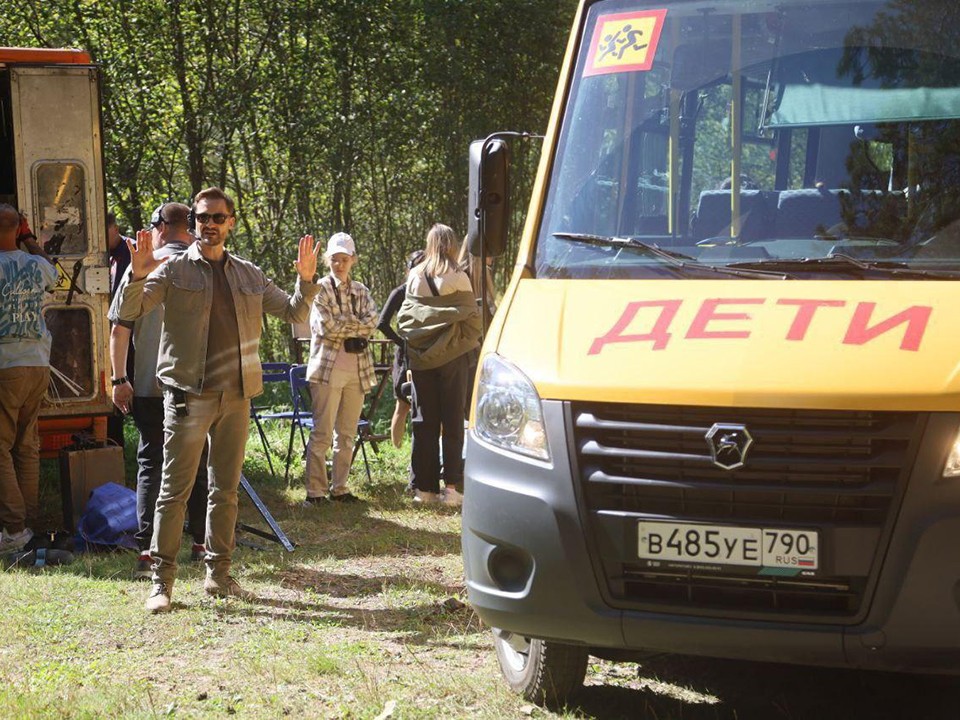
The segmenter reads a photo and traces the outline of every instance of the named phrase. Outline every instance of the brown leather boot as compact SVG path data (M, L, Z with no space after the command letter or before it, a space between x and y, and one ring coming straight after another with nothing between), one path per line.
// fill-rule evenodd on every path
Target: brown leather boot
M220 577L216 577L208 575L204 582L204 591L209 595L216 597L234 597L248 601L254 599L256 596L248 591L244 590L232 576L228 575Z

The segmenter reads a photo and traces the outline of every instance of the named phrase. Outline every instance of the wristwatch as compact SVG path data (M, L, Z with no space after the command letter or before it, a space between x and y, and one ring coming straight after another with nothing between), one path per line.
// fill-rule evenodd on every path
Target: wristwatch
M111 379L111 385L114 387L127 383L128 383L128 376L123 376L119 378Z

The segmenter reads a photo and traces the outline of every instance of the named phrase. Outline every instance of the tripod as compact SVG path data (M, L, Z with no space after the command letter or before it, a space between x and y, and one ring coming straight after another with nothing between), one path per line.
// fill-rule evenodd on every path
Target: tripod
M270 528L270 532L242 523L238 523L237 527L244 531L281 544L287 552L293 552L295 547L280 527L273 515L253 488L248 479L241 472L240 482L241 487L251 500L261 516ZM258 549L264 549L249 542L245 544Z

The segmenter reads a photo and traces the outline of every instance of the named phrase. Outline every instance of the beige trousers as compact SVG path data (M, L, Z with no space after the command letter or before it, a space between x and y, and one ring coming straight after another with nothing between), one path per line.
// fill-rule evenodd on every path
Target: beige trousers
M329 384L309 383L314 426L310 434L306 455L305 485L308 498L325 496L329 488L333 496L347 493L347 479L352 462L358 422L362 411L365 393L362 389L357 370L340 370L333 368ZM326 469L326 453L333 443L333 477L331 488Z
M39 462L38 414L49 382L49 368L44 366L0 368L0 524L9 534L21 532L29 521L36 518L38 508Z
M176 558L182 539L186 503L191 494L204 444L209 437L207 522L205 539L207 574L220 578L228 575L235 541L239 486L249 426L250 401L237 392L208 391L200 395L186 394L187 416L177 416L170 392L164 392L164 458L160 491L156 506L151 550L155 582L172 582L176 574Z

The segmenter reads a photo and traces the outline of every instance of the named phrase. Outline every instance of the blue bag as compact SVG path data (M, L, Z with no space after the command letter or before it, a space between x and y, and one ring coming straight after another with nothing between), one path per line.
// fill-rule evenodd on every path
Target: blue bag
M107 483L94 489L79 522L77 534L79 542L88 546L122 547L136 550L137 546L134 535L138 528L136 501L136 493L131 489L116 483Z

